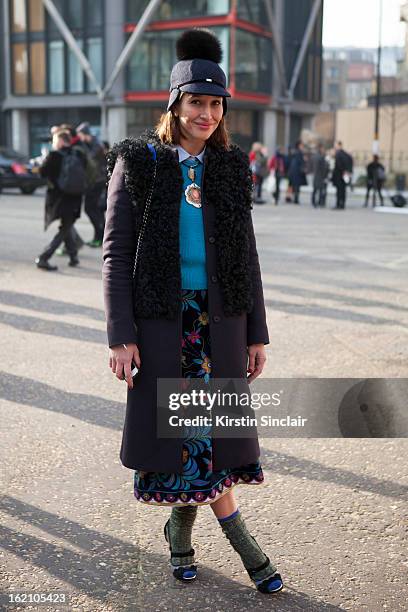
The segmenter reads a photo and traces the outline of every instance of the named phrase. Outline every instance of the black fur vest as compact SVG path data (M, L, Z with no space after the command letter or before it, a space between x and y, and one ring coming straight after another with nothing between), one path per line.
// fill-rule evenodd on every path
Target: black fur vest
M138 260L134 300L136 317L174 319L179 312L181 295L181 272L179 250L179 214L183 183L182 174L176 157L171 147L162 143L154 131L148 131L138 139L130 138L116 144L108 155L108 178L112 173L117 157L121 157L125 164L125 185L134 205L135 221L135 231L138 236L144 207L151 183L154 161L145 143L153 143L157 153L157 175L148 219ZM230 316L250 312L253 306L249 254L249 223L252 205L252 184L247 154L234 145L228 150L207 146L204 159L203 186L203 204L215 206L215 222L214 235L216 239L217 271L222 297L224 314Z

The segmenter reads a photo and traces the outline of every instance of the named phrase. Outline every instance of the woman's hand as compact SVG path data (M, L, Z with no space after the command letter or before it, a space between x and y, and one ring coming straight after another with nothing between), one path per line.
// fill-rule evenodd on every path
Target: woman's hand
M109 349L109 366L119 380L126 380L129 388L133 389L133 381L131 373L131 364L132 359L139 370L142 363L141 362L138 348L136 344L129 344L125 345L116 345Z
M249 360L248 369L249 375L247 379L248 383L250 383L262 373L266 360L266 353L264 344L254 344L247 347Z

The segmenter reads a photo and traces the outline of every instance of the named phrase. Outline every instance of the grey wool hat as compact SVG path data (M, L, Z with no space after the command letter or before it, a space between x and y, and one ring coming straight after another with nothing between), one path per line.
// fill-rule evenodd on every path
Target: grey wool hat
M185 31L177 40L176 47L178 61L173 67L170 79L170 95L167 110L169 111L178 98L181 92L218 96L223 96L224 115L227 111L226 98L231 96L226 87L227 78L219 64L222 60L222 50L220 42L216 36L208 30L203 28L196 28Z
M87 135L91 135L90 124L87 122L82 122L81 125L80 123L76 129L77 134L78 133L80 132Z

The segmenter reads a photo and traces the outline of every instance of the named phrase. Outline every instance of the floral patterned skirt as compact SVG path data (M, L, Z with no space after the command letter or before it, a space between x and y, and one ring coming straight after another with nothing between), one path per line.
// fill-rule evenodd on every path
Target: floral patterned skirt
M139 501L153 505L179 506L208 504L220 497L237 484L261 484L264 479L260 462L216 471L212 470L212 448L211 427L195 427L189 429L187 435L183 440L182 453L183 470L181 474L177 473L148 472L136 470L134 476L134 495ZM182 324L183 331L181 340L182 350L182 377L187 378L202 377L207 384L211 375L211 354L207 294L207 290L182 290L183 315Z

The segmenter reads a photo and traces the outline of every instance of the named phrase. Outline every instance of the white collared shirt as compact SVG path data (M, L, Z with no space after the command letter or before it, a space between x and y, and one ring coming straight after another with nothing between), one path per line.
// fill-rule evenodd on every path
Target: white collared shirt
M195 157L202 163L203 163L203 159L206 147L202 150L200 154L196 155L193 155L187 152L184 148L179 145L177 145L172 149L178 152L179 162L180 163L187 159L191 157Z

